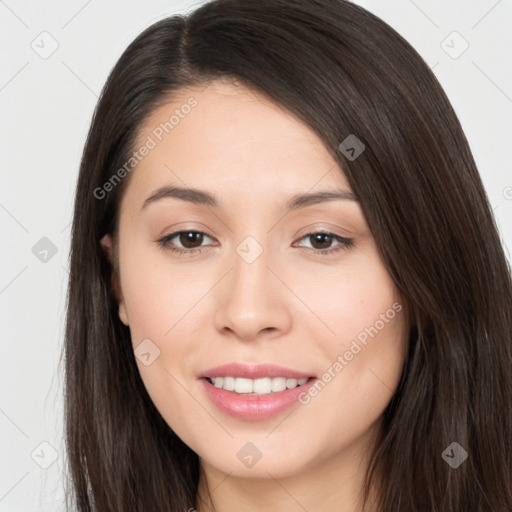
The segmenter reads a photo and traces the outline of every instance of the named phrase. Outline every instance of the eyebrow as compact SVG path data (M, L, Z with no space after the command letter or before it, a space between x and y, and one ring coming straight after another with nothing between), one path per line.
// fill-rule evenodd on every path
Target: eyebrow
M149 205L165 198L172 198L179 199L190 202L194 204L217 208L220 204L216 196L208 192L193 188L188 188L173 186L164 186L154 191L143 203L141 210L145 209ZM294 195L286 201L283 207L284 211L292 211L325 202L335 200L343 200L358 201L352 192L340 190L334 190L332 191L322 191L313 193L299 194Z

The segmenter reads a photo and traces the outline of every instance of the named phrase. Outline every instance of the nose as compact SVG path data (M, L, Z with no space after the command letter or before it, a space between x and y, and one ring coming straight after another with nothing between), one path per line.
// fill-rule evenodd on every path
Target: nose
M268 339L277 337L288 331L291 325L291 302L293 295L283 282L285 279L274 269L267 256L268 252L264 251L256 260L249 263L236 253L233 257L233 266L228 274L222 281L222 292L216 305L215 318L215 328L224 334L229 333L242 340L251 341L264 337Z

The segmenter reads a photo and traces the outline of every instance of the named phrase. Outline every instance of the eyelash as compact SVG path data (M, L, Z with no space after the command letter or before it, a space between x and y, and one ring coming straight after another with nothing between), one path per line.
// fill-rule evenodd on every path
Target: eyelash
M319 234L328 235L340 243L333 248L320 250L322 249L306 248L312 251L323 256L330 255L350 248L354 246L354 239L345 238L330 232L324 231L317 231L315 232L308 233L300 238L299 240ZM205 232L193 230L181 230L165 236L157 241L161 247L179 255L187 255L198 252L201 253L203 252L201 248L189 249L183 249L170 245L170 240L183 233L192 233L205 235L212 239L212 236Z

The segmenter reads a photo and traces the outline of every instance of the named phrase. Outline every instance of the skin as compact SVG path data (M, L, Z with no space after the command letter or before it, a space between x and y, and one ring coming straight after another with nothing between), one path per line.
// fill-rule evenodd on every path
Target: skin
M351 190L340 168L311 129L291 113L257 93L235 82L221 81L180 91L170 104L157 108L140 130L140 143L192 95L199 104L137 164L121 201L118 251L119 275L116 282L121 322L129 325L134 349L147 338L161 351L148 367L136 359L144 383L158 410L178 436L200 456L202 470L197 507L200 512L209 510L202 499L210 498L218 511L295 511L312 510L356 512L368 458L384 410L397 387L403 367L408 329L404 302L386 270L359 203L351 200L328 201L284 214L281 209L285 200L295 194L328 190ZM196 377L203 370L230 362L277 364L321 377L366 327L372 326L396 302L404 308L377 333L307 405L297 403L278 416L264 421L245 421L226 416L209 401ZM163 198L141 210L144 200L162 185L192 186L218 195L220 208L197 205L176 198ZM180 230L205 231L210 234L189 243L178 236L168 243L180 248L202 247L203 251L180 256L159 245L157 239ZM306 234L323 229L354 241L354 246L324 256L318 251L340 245L336 239L317 242ZM253 263L247 263L235 250L249 234L262 246L263 252ZM236 454L248 441L256 445L263 457L252 467L245 467ZM108 234L101 240L104 248L112 258L112 240Z

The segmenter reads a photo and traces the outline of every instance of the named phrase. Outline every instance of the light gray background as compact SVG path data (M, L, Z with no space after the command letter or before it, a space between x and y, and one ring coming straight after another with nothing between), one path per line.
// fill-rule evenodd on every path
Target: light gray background
M202 2L181 0L121 1L84 0L41 2L0 0L0 113L1 166L0 207L1 250L0 283L1 343L0 364L0 512L63 510L64 444L62 434L62 373L58 365L62 345L70 227L74 190L81 153L97 97L109 71L129 43L146 27L165 16L188 11ZM360 4L390 24L418 50L440 80L460 119L478 165L506 247L512 247L512 89L511 52L512 0L443 1L439 0L357 0ZM33 253L32 248L46 236L57 248L55 256ZM464 42L451 32L457 31L470 45L458 58L453 58ZM46 59L39 55L51 48L52 38L59 44L55 52Z

